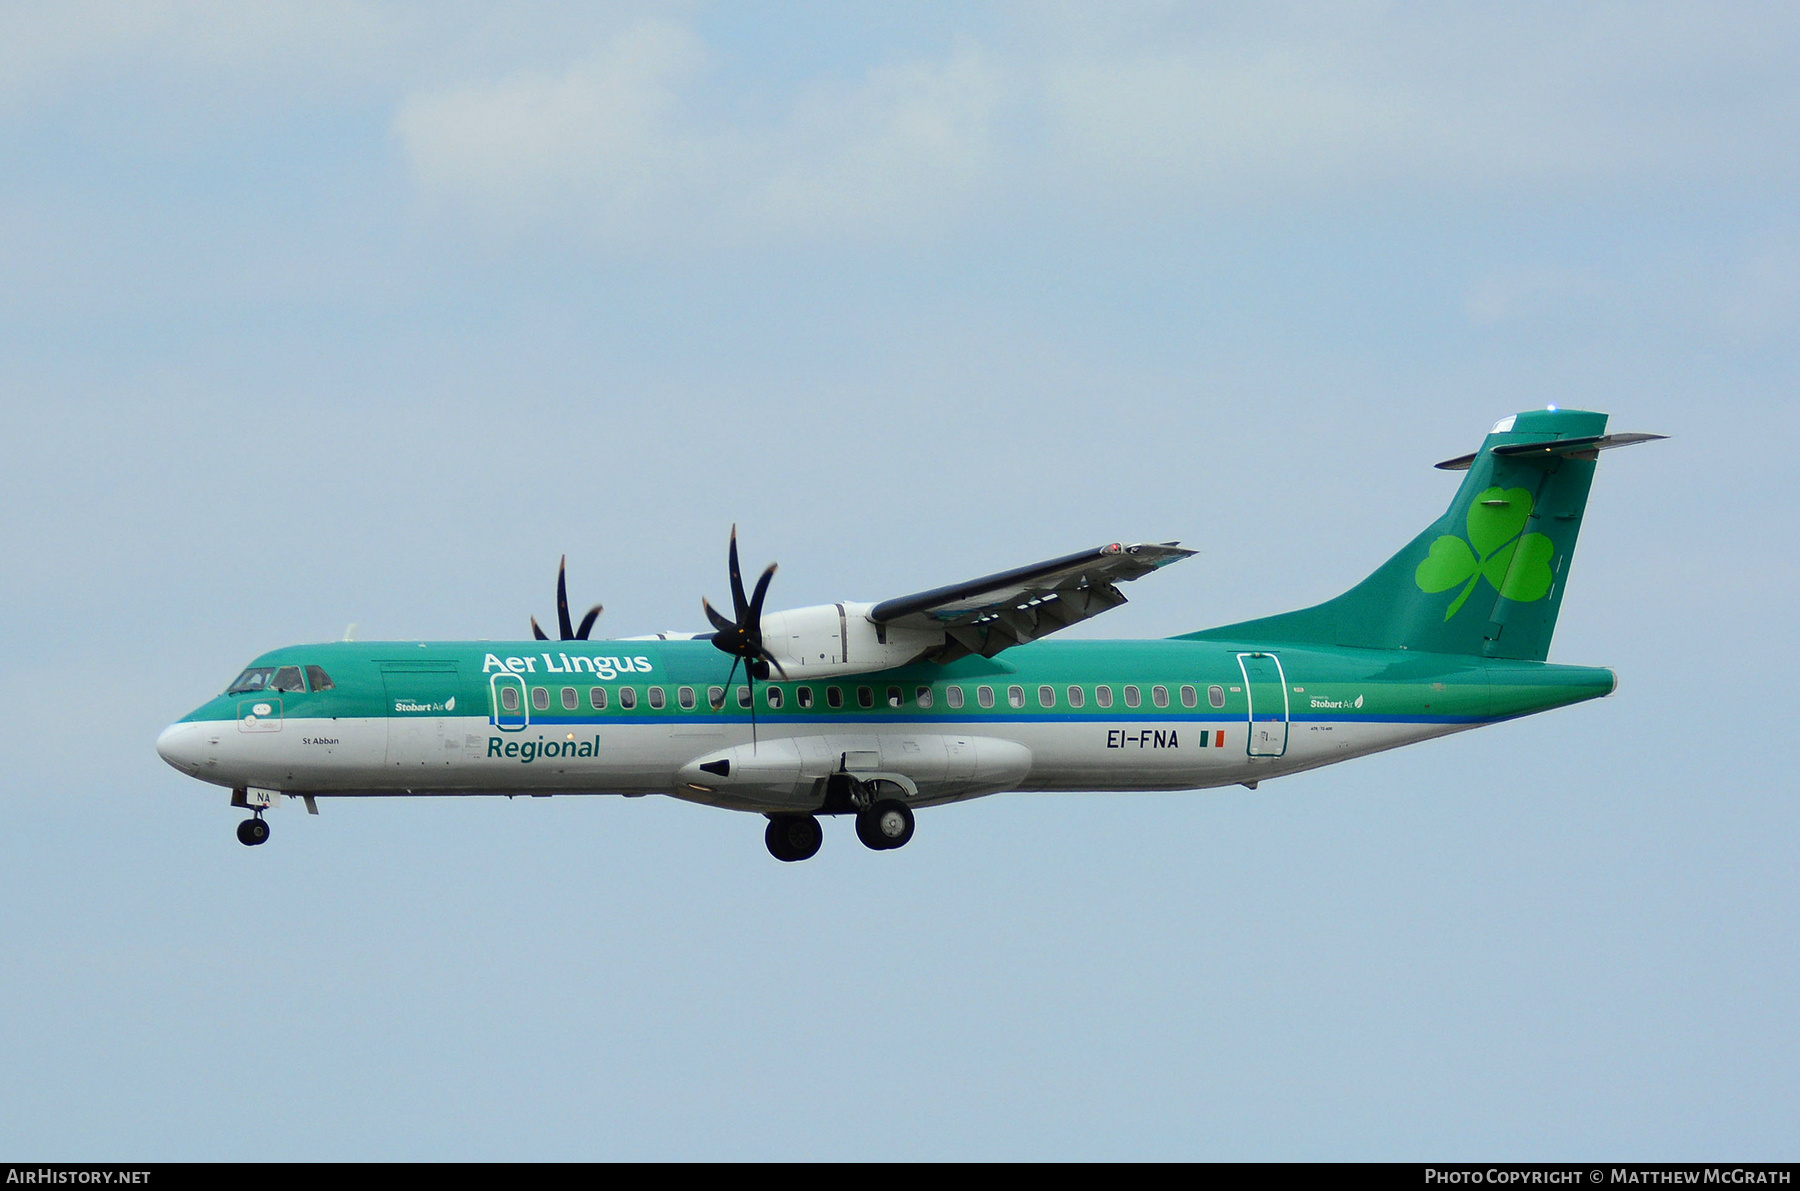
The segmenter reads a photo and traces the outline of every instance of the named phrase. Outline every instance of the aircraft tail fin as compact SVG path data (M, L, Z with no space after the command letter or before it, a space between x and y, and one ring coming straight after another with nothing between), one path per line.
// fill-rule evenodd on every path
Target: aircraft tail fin
M1336 598L1310 608L1185 635L1189 639L1328 645L1425 651L1541 661L1547 657L1599 451L1664 437L1644 434L1605 434L1606 414L1553 408L1516 414L1497 423L1478 451L1437 465L1445 470L1467 470L1462 484L1446 513L1362 582Z

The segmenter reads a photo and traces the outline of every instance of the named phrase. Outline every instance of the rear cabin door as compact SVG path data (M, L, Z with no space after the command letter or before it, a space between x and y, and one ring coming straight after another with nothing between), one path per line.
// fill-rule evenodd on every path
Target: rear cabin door
M1288 741L1290 707L1285 673L1277 655L1270 653L1238 653L1238 661L1245 680L1248 708L1248 732L1247 753L1253 757L1279 757L1285 753Z
M456 717L482 713L460 704L469 700L467 693L460 690L456 663L447 661L397 661L380 663L386 696L385 711L388 727L387 764L391 767L436 770L446 769L457 761L463 742Z

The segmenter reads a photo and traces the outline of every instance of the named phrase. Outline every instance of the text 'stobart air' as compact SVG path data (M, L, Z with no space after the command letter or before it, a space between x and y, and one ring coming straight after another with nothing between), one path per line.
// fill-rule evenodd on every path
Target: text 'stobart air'
M767 817L766 847L784 862L811 858L822 844L819 815L853 815L858 838L874 851L906 845L917 809L1008 791L1147 791L1243 785L1605 695L1617 685L1611 669L1546 662L1599 452L1661 436L1606 433L1604 414L1548 408L1501 419L1475 453L1437 465L1467 473L1447 511L1358 586L1316 607L1158 640L1056 641L1052 633L1126 602L1118 587L1192 554L1174 544L1113 544L979 579L871 604L850 602L764 613L773 565L746 594L733 531L729 555L732 614L704 606L714 631L592 641L598 606L572 626L562 576L557 583L560 638L510 642L342 642L281 648L256 659L225 691L161 733L158 753L181 772L231 790L231 804L252 811L237 833L250 846L268 839L265 811L289 796L317 814L318 799L377 796L659 794Z

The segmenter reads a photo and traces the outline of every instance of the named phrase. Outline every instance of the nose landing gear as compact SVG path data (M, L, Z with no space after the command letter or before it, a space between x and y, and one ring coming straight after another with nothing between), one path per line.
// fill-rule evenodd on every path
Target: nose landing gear
M253 818L242 821L237 828L237 838L244 846L255 846L265 843L269 837L270 830L268 825L263 819L259 810Z

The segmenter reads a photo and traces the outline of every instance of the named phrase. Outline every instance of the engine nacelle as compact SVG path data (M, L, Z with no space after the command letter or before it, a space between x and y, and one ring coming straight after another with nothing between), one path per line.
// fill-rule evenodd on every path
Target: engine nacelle
M898 628L878 625L868 618L873 604L842 602L764 614L761 621L763 641L789 679L798 680L873 672L905 664L944 644L943 631Z

